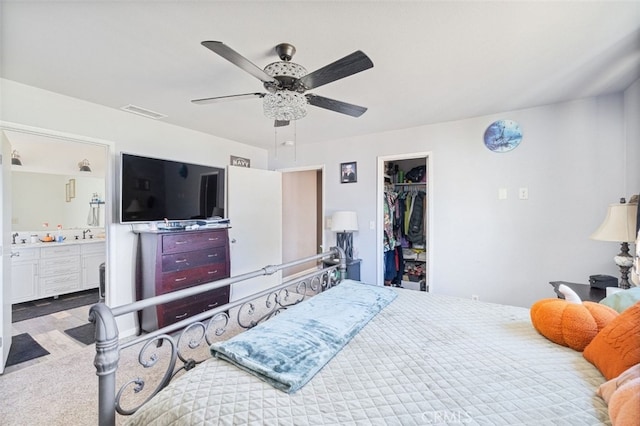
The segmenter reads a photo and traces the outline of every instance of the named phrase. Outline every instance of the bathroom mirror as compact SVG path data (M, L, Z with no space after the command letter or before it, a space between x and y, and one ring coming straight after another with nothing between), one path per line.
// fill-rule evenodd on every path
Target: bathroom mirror
M105 194L105 180L101 177L25 172L12 170L12 231L29 231L40 232L45 231L43 223L49 223L47 231L51 232L55 231L58 225L62 225L63 229L83 229L88 227L89 220L97 213L100 227L104 227L105 204L89 205L95 192L103 202Z

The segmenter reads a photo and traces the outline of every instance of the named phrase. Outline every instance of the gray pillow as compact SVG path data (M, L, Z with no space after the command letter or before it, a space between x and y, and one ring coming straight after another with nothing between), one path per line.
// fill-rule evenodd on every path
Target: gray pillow
M600 301L600 303L608 306L621 313L626 309L631 306L640 301L640 287L635 287L623 290L615 293L607 297Z

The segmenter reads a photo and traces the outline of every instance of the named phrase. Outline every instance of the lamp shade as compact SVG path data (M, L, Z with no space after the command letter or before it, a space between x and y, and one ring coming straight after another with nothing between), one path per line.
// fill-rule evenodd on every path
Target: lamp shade
M353 231L357 231L358 229L357 215L356 212L350 211L338 211L332 214L332 221L331 230L335 232Z
M590 236L591 239L603 241L621 242L633 242L636 238L636 221L638 204L623 204L610 204L605 219L598 229Z

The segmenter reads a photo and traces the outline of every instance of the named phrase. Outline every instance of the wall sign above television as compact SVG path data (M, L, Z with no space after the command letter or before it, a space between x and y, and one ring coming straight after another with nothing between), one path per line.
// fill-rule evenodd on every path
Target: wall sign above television
M225 172L224 168L146 157L121 152L120 165L120 223L132 223L162 221L166 219L172 221L204 219L216 216L224 217L225 183Z
M250 159L240 157L236 156L230 156L230 165L234 166L250 168Z

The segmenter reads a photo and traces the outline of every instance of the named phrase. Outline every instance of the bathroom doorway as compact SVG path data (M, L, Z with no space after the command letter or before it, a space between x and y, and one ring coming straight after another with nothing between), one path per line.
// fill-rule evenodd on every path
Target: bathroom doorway
M60 293L83 292L89 287L98 288L103 282L108 304L109 295L108 268L103 272L101 263L109 264L109 225L112 221L111 207L113 172L111 156L112 144L106 141L3 122L0 126L10 142L15 156L19 156L21 165L11 164L11 174L17 177L12 184L13 200L17 194L21 202L10 203L10 212L4 204L3 211L11 217L12 235L16 235L11 251L34 249L67 247L91 240L91 250L88 246L71 250L74 256L78 253L77 270L70 273L70 279L77 280L77 286L69 289L62 289ZM44 283L42 259L32 260L30 266L28 258L21 258L13 274L28 283L25 294L16 294L15 304L27 299L52 299L58 294ZM57 240L63 241L66 245L49 246L45 243L47 234ZM41 192L43 188L52 185L55 190Z

